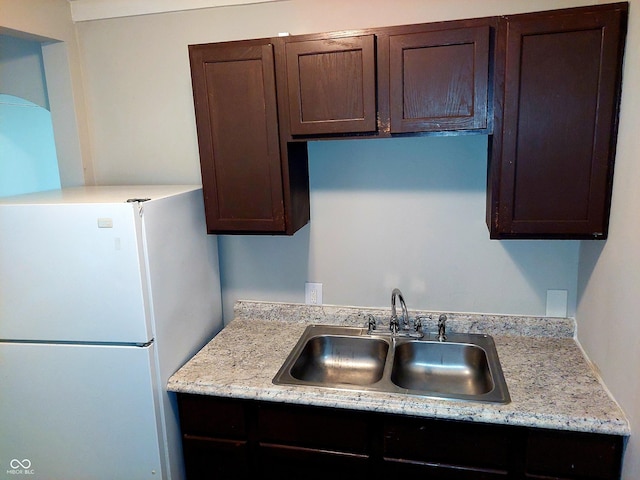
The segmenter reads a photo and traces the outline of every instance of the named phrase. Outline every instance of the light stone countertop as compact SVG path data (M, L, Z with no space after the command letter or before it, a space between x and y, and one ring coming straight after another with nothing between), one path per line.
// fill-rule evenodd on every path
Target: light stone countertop
M285 386L272 384L273 379L308 324L333 324L362 327L366 325L366 314L372 314L384 323L388 322L389 310L364 308L239 301L234 308L235 318L199 352L168 380L169 391L226 397L402 414L425 417L599 433L629 436L629 424L623 412L612 397L574 339L575 325L573 319L495 315L448 313L447 332L487 333L493 337L511 398L509 404L497 404L441 399L394 393L363 392L307 386ZM425 324L425 331L435 331L435 322ZM410 315L432 313L435 320L439 313L410 311Z

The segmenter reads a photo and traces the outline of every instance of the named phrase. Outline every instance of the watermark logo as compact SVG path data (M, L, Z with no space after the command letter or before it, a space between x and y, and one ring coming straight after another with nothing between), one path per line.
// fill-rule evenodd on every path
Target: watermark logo
M13 458L9 463L10 469L6 470L7 475L33 475L35 472L32 467L32 463L28 458L22 459Z

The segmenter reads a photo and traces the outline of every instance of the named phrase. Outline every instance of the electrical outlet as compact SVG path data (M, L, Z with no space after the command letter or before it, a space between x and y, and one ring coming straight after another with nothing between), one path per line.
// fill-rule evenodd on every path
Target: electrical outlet
M305 282L305 303L312 305L318 305L322 304L322 283L317 283Z

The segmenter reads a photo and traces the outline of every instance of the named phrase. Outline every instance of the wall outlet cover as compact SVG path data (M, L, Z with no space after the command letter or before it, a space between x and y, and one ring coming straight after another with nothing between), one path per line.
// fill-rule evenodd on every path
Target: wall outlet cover
M322 304L322 283L305 282L305 303L312 305L318 305Z

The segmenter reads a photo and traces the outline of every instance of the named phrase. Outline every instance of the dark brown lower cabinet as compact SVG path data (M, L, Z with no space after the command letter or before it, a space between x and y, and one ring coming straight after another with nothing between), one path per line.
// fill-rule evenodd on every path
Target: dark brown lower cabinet
M400 417L384 417L383 423L384 441L383 451L386 471L390 473L397 472L423 474L428 478L449 479L509 479L508 472L513 469L510 464L510 443L512 435L510 429L505 426Z
M397 478L401 475L414 475L418 478L441 480L552 479L608 480L620 478L624 438L620 436L424 418L340 409L234 399L188 394L178 394L187 479L261 478L274 475L284 478L324 479L331 478Z
M248 441L241 441L194 436L185 434L183 438L183 447L187 478L213 478L217 479L228 478L247 478L250 473L248 446Z

